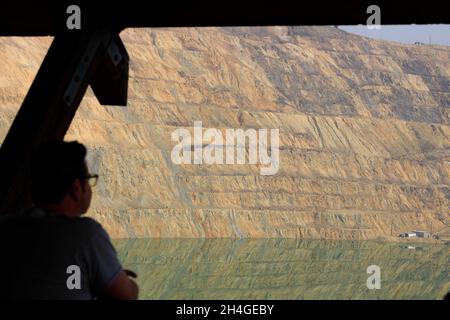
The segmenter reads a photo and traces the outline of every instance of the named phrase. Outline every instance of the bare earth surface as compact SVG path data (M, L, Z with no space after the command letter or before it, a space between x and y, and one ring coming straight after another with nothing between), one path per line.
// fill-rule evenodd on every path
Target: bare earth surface
M450 48L442 46L415 46L368 39L326 27L277 27L273 28L214 28L125 30L121 35L130 56L129 104L126 108L100 105L89 88L65 140L78 140L89 147L91 171L101 174L90 215L99 220L114 238L205 237L273 237L329 239L386 239L411 230L443 231L447 237L450 221ZM258 165L175 165L169 156L176 142L171 141L171 132L180 127L192 128L194 121L203 121L203 128L278 128L280 132L280 169L275 176L260 176ZM15 38L0 38L0 142L4 138L50 44L51 38Z

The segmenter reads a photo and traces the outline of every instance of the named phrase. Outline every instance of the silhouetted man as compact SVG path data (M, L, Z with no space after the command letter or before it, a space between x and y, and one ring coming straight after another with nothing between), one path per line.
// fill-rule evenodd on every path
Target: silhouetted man
M2 218L0 225L0 297L8 299L92 299L99 298L122 299L136 299L138 295L138 286L128 275L133 273L123 269L108 235L99 223L90 218L80 216L86 213L90 205L92 194L91 186L95 185L98 176L89 173L85 160L87 149L79 142L65 142L59 141L42 144L33 153L31 163L31 190L34 207L20 214Z

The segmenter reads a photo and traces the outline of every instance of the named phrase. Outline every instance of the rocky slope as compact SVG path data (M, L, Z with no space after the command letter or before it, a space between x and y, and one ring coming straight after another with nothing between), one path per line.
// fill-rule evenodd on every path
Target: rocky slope
M450 48L443 46L418 46L371 40L328 27L273 27L267 28L126 29L121 35L130 56L129 107L101 106L89 89L65 139L78 140L89 146L91 171L101 174L90 214L100 221L114 237L278 237L344 239L363 239L386 238L412 229L441 230L450 224ZM170 156L175 143L170 134L177 128L192 128L195 121L202 121L204 128L278 128L280 132L280 168L275 176L261 176L257 165L174 165ZM0 139L4 136L51 42L51 38L0 38Z

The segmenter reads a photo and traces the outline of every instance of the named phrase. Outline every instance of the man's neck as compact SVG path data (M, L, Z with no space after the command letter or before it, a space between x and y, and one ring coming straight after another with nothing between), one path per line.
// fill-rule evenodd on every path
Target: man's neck
M37 206L41 208L51 214L63 216L70 218L73 218L81 216L80 215L78 210L72 206L65 203L60 203L56 204L42 204Z

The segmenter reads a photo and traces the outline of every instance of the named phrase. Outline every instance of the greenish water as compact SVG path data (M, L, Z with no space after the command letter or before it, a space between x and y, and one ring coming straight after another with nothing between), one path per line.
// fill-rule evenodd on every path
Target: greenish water
M441 299L450 289L450 249L449 245L381 243L368 241L340 241L273 239L141 239L113 240L123 265L137 272L141 299L340 299ZM369 290L366 284L369 276L366 272L369 265L379 265L381 272L381 288Z

